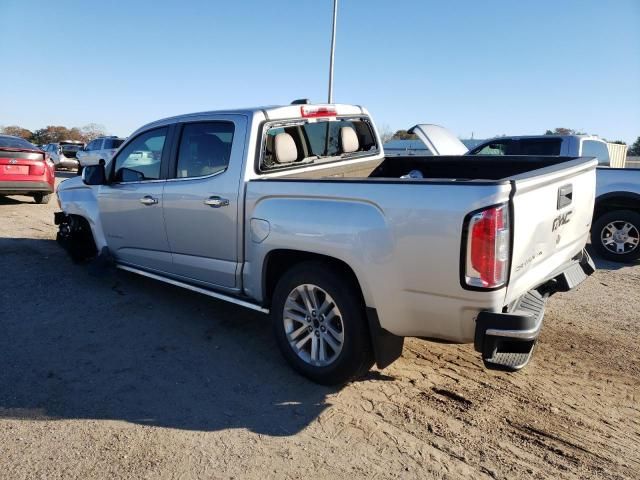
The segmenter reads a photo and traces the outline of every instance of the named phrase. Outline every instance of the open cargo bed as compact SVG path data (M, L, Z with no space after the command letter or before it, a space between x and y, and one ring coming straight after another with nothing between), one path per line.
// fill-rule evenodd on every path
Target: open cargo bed
M423 157L409 156L399 156L387 157L382 160L375 160L363 162L357 162L333 166L329 165L322 169L298 170L280 178L310 179L331 178L341 177L348 178L390 178L397 179L407 175L412 171L419 171L424 179L460 181L487 180L508 180L512 177L528 173L535 170L556 165L574 160L578 157L524 156L495 156L427 156Z

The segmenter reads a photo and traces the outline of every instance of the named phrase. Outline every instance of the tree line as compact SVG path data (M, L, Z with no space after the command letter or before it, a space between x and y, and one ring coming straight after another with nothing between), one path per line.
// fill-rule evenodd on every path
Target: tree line
M68 140L80 141L86 143L96 138L107 135L106 130L104 126L95 123L91 123L82 127L76 127L68 128L64 126L54 125L50 125L33 131L16 125L12 125L0 128L0 133L20 137L36 145L43 145Z

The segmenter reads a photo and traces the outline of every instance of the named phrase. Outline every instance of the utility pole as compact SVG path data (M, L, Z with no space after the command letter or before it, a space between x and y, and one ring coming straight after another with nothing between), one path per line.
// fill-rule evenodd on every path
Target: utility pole
M333 12L332 33L331 42L330 61L329 78L328 99L328 103L333 103L333 78L334 60L335 46L336 28L337 16L338 4L338 0L333 0Z

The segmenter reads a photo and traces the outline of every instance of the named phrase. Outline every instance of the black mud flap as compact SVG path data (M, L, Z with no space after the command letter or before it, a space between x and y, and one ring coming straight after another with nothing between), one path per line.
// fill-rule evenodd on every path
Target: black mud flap
M387 367L400 357L403 349L404 337L398 336L391 333L381 327L375 308L366 307L366 312L376 364L378 368L382 369Z

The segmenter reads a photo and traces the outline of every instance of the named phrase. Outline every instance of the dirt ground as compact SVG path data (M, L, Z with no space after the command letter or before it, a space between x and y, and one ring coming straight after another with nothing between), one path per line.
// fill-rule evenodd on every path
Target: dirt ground
M301 378L287 366L277 350L266 316L121 271L101 277L91 276L85 266L74 265L54 241L56 201L38 206L25 196L0 199L0 479L113 478L187 479L192 478L589 478L640 478L640 265L624 266L599 261L599 270L575 291L554 296L549 304L543 332L532 363L522 373L510 374L485 371L473 347L435 343L417 339L407 339L403 356L389 368L339 389L320 387Z

